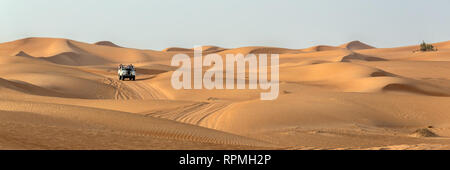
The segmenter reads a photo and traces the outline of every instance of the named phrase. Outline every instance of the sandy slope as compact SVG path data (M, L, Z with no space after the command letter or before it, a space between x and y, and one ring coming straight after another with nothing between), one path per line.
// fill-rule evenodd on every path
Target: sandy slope
M363 43L359 41L354 41L347 43L340 46L338 47L344 48L350 50L357 50L370 49L374 49L374 47Z
M450 66L450 42L436 43L437 52L413 52L418 46L378 49L358 41L350 42L336 47L321 45L305 49L291 49L271 47L245 47L228 49L215 46L201 46L205 54L217 53L221 55L242 53L247 54L280 54L280 94L278 99L273 101L259 101L261 90L175 90L171 87L170 78L175 68L170 65L171 56L178 53L193 55L193 49L183 48L169 48L159 51L124 48L107 41L91 44L65 39L43 38L28 38L0 44L0 149L450 149ZM116 67L118 63L132 63L136 65L138 74L137 81L118 81ZM425 133L432 133L438 137L431 137Z
M100 41L93 44L98 45L107 46L114 47L122 47L118 45L117 45L112 42L108 41Z

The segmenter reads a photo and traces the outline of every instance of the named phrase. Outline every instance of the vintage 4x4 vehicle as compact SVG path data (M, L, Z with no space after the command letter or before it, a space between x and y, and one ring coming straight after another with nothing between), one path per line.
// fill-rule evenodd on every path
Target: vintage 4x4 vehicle
M125 80L127 78L134 81L135 79L136 73L135 68L132 64L125 66L121 64L120 64L118 68L118 74L119 80Z

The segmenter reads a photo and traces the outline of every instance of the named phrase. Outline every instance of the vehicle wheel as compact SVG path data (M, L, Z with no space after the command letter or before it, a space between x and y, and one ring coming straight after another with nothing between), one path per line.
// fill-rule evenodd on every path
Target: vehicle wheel
M135 81L135 77L133 77L132 80Z
M119 76L119 80L122 80L122 78L123 77Z

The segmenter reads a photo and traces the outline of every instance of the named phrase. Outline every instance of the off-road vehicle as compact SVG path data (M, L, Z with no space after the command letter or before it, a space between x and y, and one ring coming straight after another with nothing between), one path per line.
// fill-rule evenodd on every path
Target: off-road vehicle
M135 69L135 67L131 64L126 66L121 64L120 64L118 68L118 74L119 80L125 80L127 78L134 81L135 79L136 74Z

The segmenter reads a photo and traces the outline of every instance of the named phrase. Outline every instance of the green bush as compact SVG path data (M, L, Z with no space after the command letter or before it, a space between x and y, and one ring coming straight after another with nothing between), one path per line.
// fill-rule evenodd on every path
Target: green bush
M423 52L428 51L436 51L436 50L432 44L428 44L423 41L420 46L420 51L425 51Z

